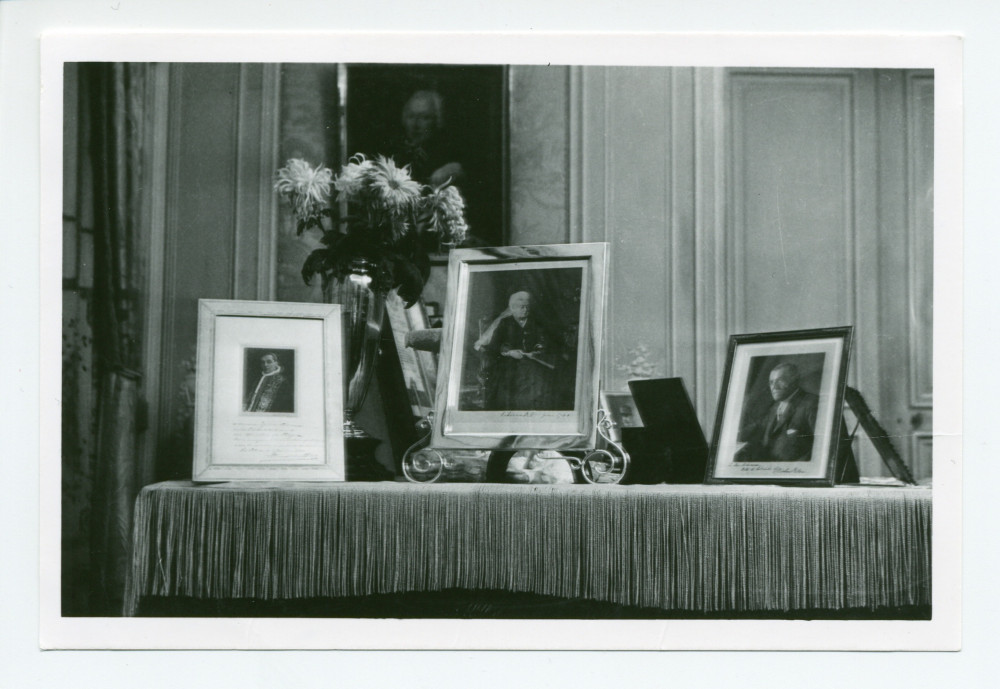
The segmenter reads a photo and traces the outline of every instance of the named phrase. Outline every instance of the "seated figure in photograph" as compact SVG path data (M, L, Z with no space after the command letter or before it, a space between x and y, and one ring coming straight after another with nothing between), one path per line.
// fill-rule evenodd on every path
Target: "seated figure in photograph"
M801 389L799 371L795 365L781 362L770 371L768 382L773 402L767 412L741 428L738 440L747 443L735 453L734 462L787 461L810 461L812 452L818 406L818 396Z
M253 391L245 402L244 411L252 412L290 413L294 411L294 398L292 381L285 375L276 354L272 352L268 352L261 357L261 375Z
M510 296L507 310L500 315L474 345L474 349L485 354L490 364L489 380L485 393L485 410L552 410L555 406L556 340L532 314L532 295L526 291L517 291Z

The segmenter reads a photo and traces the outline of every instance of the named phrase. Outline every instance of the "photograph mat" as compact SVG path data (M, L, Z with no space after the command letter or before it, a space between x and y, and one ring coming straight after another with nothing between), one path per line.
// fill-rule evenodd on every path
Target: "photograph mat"
M279 325L274 319L237 316L219 316L216 320L214 351L213 419L212 450L213 462L220 464L257 464L278 461L284 463L322 463L325 455L325 432L326 402L324 398L323 323L317 319L283 319ZM242 386L233 383L244 379L244 349L269 347L294 350L296 355L294 384L296 413L263 414L243 411Z

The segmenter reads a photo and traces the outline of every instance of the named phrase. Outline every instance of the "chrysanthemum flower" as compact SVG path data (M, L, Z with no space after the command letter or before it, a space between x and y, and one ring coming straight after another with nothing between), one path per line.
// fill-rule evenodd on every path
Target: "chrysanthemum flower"
M442 242L458 244L465 239L468 229L464 216L465 201L457 188L447 183L431 190L426 199L431 218L432 229L436 232Z
M312 226L322 229L324 247L313 252L303 265L302 276L307 283L316 274L321 275L325 284L334 279L345 279L353 259L364 258L379 263L378 277L372 288L383 293L395 287L408 303L416 300L426 279L427 252L444 244L460 244L468 231L464 218L465 202L458 189L447 182L439 186L423 186L411 178L409 167L397 167L392 159L381 156L371 159L356 153L336 176L324 166L314 169L305 161L294 158L278 171L274 187L292 206L299 219L299 233ZM331 205L331 195L335 192L336 201L344 204L346 213L340 218ZM324 227L322 219L331 218L332 228Z
M360 153L351 157L350 161L342 169L340 173L333 181L333 186L337 193L338 201L353 202L358 201L365 189L373 163Z
M395 216L401 216L410 212L421 198L421 185L411 178L407 167L400 168L390 159L379 155L371 164L366 176L373 194L381 205L384 211Z
M275 190L289 201L297 217L301 219L311 218L326 206L330 195L332 172L329 168L321 165L314 169L303 159L290 159L285 166L277 171L277 176L274 186Z

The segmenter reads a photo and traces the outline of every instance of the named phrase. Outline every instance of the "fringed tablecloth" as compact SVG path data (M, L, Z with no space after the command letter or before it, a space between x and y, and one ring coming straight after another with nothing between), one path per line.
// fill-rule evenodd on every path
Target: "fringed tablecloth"
M761 486L637 486L355 483L325 484L195 484L169 481L144 488L137 499L131 572L126 588L125 615L135 615L141 596L276 600L454 589L500 590L604 601L622 605L704 612L830 610L931 605L931 490L927 488L874 487L796 488Z

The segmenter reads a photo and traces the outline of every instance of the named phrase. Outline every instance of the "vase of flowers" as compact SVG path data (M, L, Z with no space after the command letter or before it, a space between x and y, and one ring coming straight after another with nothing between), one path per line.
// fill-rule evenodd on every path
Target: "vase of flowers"
M386 295L395 289L408 308L418 300L430 272L430 253L462 243L467 233L462 194L448 181L438 186L422 185L411 178L407 167L397 167L391 158L379 156L372 159L358 153L335 175L327 166L314 167L300 159L291 159L277 173L275 190L290 204L296 217L298 234L314 228L322 232L322 246L311 253L303 264L302 276L307 285L319 275L326 300L342 304L344 337L345 417L344 431L347 438L369 437L353 420L363 403L377 359Z

